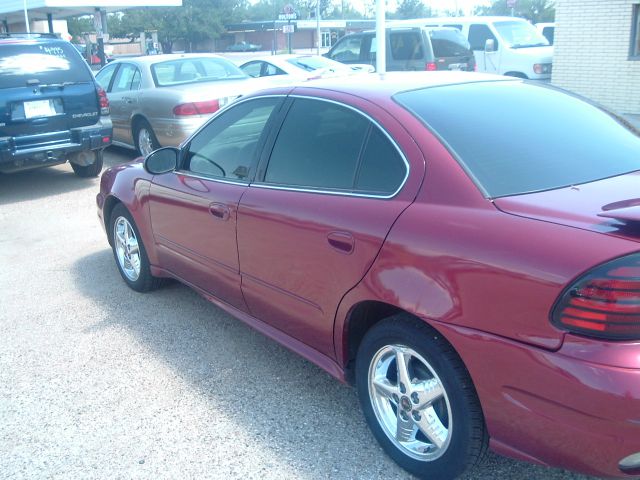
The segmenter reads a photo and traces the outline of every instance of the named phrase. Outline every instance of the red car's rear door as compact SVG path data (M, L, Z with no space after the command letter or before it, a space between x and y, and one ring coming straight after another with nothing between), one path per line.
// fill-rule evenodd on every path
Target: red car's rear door
M236 233L237 206L254 172L258 147L270 116L281 102L280 98L273 97L243 102L231 107L198 132L184 148L181 167L178 171L154 177L150 190L149 204L151 221L160 265L186 282L198 287L239 309L246 310L240 289L240 282Z
M333 326L336 309L343 295L361 280L376 257L393 222L413 200L424 171L423 161L414 144L407 140L400 150L383 129L369 117L351 108L334 102L301 97L293 99L273 146L265 149L258 172L258 181L250 186L242 197L238 210L238 242L243 293L251 314L329 356L333 356ZM387 113L386 119L396 131L408 136ZM416 167L409 168L407 154L419 159Z

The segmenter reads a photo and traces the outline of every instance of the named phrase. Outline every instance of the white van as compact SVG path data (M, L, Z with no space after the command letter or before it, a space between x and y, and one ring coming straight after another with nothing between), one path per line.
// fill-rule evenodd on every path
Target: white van
M468 40L475 57L478 71L538 80L551 80L553 48L545 37L532 25L524 19L515 17L479 16L470 17L428 18L393 22L393 25L412 25L428 27L442 26L458 28Z

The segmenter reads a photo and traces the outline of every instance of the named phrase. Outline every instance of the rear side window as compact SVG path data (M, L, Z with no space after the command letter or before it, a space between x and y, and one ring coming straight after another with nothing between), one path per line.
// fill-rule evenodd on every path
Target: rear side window
M498 43L496 38L487 25L481 24L472 24L469 29L469 37L468 39L471 49L475 51L484 51L485 49L486 41L490 39L494 40L496 48L498 48Z
M391 50L391 57L395 60L419 60L424 58L424 53L421 40L421 34L418 32L398 32L389 34L389 39Z
M471 55L470 46L469 44L462 34L457 30L439 30L431 31L430 34L433 50L436 57L454 57L469 56Z
M17 44L0 44L0 88L10 88L27 86L27 81L37 81L40 85L57 84L65 82L92 82L94 78L77 50L69 43L60 41L50 43L28 42Z
M384 134L367 118L351 109L328 102L306 99L296 99L288 113L277 138L265 174L265 182L274 184L305 188L376 194L392 194L399 188L406 174L406 166L396 148Z
M398 94L394 98L412 112L447 142L465 168L490 198L547 190L585 183L640 170L640 137L625 127L604 111L584 101L552 88L512 81L500 81L429 88Z

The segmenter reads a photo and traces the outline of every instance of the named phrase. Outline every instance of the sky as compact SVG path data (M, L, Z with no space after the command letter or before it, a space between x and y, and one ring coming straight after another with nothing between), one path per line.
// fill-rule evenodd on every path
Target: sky
M471 14L475 6L489 4L490 0L422 0L426 5L431 7L435 14L444 14L445 10L455 11L456 9L462 9L465 14ZM345 3L349 3L357 10L364 11L365 0L345 0ZM394 11L397 5L400 0L386 0L388 11Z

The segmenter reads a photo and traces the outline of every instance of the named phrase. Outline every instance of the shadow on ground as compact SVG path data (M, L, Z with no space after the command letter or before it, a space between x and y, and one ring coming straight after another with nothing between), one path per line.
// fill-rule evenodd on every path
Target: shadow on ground
M338 382L318 368L234 319L189 289L176 282L150 294L139 294L128 289L119 276L110 250L106 249L79 259L75 264L72 272L79 291L103 308L103 320L89 328L94 329L124 328L155 353L160 360L187 382L204 398L209 399L212 407L229 414L238 427L256 439L256 449L265 446L274 450L281 461L294 466L303 478L363 478L357 474L366 466L366 472L378 472L375 478L410 478L395 467L378 446L365 424L353 389ZM471 473L467 478L480 479L513 478L582 479L586 477L518 462L491 454L485 464ZM321 470L329 464L334 466L333 473Z
M6 205L41 199L86 188L92 188L97 192L99 179L93 178L81 178L75 175L70 165L66 163L52 167L47 167L8 174L0 174L0 205ZM116 147L110 147L105 151L104 164L104 169L132 160L137 156L134 151Z

